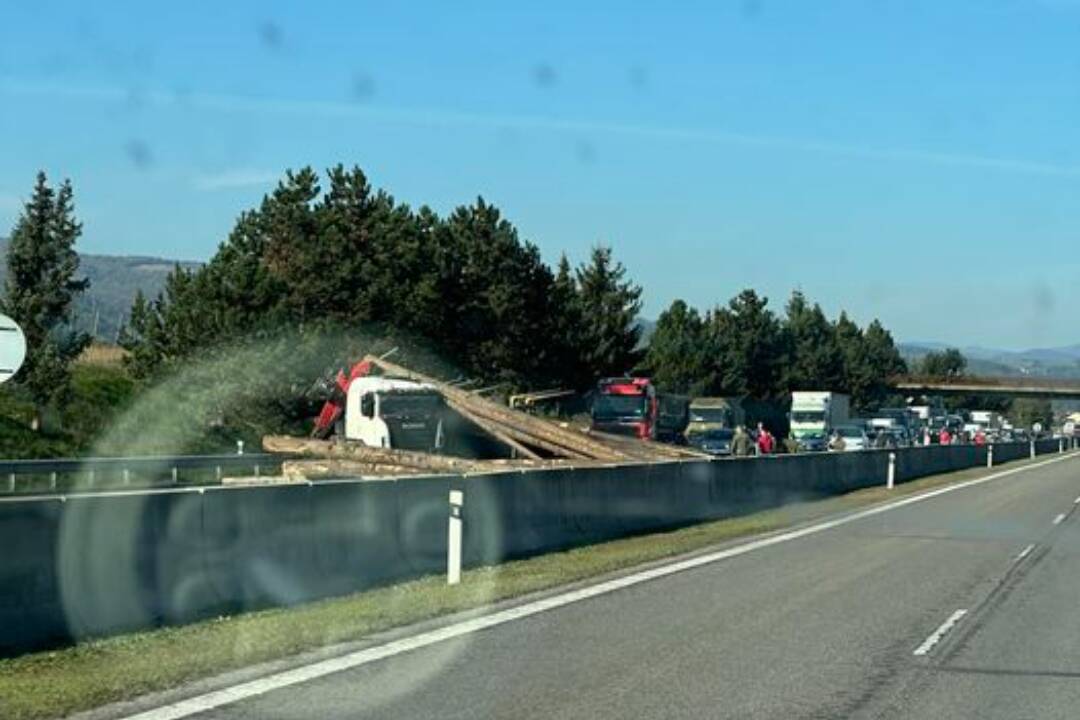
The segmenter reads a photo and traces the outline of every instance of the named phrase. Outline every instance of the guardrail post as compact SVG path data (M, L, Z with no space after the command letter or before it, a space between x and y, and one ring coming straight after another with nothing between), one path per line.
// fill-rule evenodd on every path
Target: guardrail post
M88 471L88 486L92 488L95 483L95 471L92 466Z
M993 465L993 453L994 447L993 443L987 444L987 467L992 469Z
M172 482L174 485L178 483L178 468L174 465L171 469L171 474Z
M896 452L890 451L888 455L887 485L887 489L893 489L895 481L895 474Z
M447 585L455 585L460 583L461 577L462 549L462 510L464 495L462 490L450 490L449 497L448 548L447 567Z
M1059 438L1059 453L1063 453L1064 451L1064 438Z
M216 465L215 468L215 474L217 482L221 483L222 477L222 469L220 465Z
M244 455L244 444L243 440L237 440L237 455Z
M15 493L16 477L15 473L10 473L8 480L8 489L10 493Z
M50 473L50 491L55 492L57 489L57 473L54 471Z
M125 467L122 471L123 483L125 485L130 485L130 473L129 469Z
M1035 440L1031 438L1030 443L1030 458L1033 459L1036 457L1036 447Z
M254 466L254 476L257 480L260 476L260 467L257 463Z

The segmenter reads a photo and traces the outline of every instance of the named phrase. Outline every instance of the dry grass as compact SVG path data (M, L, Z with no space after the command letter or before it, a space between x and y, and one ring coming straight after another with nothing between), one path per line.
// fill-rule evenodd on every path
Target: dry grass
M109 367L122 367L123 359L129 354L127 350L115 345L106 344L95 341L89 345L76 360L79 364Z

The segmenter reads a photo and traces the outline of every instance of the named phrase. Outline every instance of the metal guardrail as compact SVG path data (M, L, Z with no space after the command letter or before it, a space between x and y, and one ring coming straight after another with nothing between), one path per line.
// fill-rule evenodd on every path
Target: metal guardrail
M148 478L150 487L181 483L181 471L206 471L206 479L198 484L219 483L227 471L242 470L257 476L279 469L285 456L264 453L241 454L170 456L101 457L20 460L0 460L0 492L16 493L19 477L47 478L46 490L57 492L59 477L81 476L84 488L91 489L98 485L119 486L146 486ZM141 478L141 482L133 483L133 477Z

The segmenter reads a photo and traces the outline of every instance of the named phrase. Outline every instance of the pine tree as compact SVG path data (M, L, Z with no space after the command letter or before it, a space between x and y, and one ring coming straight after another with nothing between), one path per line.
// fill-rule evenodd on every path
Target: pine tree
M927 353L916 365L916 374L935 379L945 379L963 376L967 365L967 361L964 355L958 350L954 348L949 348L943 351Z
M590 260L577 269L577 281L582 319L581 345L586 366L594 377L617 375L630 371L637 365L643 355L639 348L640 332L638 317L641 307L642 288L625 279L626 269L620 262L614 261L611 247L595 246L591 253Z
M662 390L686 394L702 394L711 383L710 350L706 337L705 326L696 309L689 307L683 300L677 300L659 316L648 347L645 363L653 379Z
M580 293L568 258L563 253L558 264L550 295L550 328L548 336L552 346L553 380L564 386L580 390L588 389L596 380L585 363L582 340L583 331Z
M853 405L862 412L877 409L890 393L890 379L907 371L906 365L894 343L892 336L876 319L863 331L843 311L833 327L838 346L843 359L843 375L845 389L851 394Z
M542 261L537 246L519 239L516 228L504 218L496 207L479 198L473 206L457 208L447 221L442 256L448 263L443 270L444 303L452 311L442 341L451 358L479 377L507 382L518 387L530 387L535 379L550 375L552 368L548 329L550 325L550 298L554 279L550 270Z
M35 405L34 429L41 428L44 417L68 396L70 389L70 363L90 342L89 335L71 330L72 301L90 285L86 279L74 279L80 262L73 246L83 230L74 215L72 186L66 179L56 191L51 188L44 173L39 172L31 199L26 205L11 235L7 258L8 273L2 309L21 326L27 338L27 357L16 381L26 388Z
M709 324L710 344L716 347L717 381L714 393L722 395L747 395L759 399L765 399L785 393L781 385L781 373L783 342L780 325L774 314L767 308L768 299L757 295L752 289L747 289L731 300L726 308L718 308L712 313Z
M800 291L794 291L786 308L786 318L783 328L785 349L784 376L782 383L786 391L803 390L831 390L838 391L844 387L844 359L836 338L835 327L828 321L818 303L811 306Z

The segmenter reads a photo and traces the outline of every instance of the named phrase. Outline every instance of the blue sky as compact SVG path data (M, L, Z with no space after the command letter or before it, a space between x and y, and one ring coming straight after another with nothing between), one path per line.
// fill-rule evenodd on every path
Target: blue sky
M206 259L226 235L239 211L254 206L287 167L357 164L400 200L445 212L480 195L495 203L552 262L564 251L578 261L596 241L611 244L645 291L645 314L653 318L677 296L704 308L753 286L779 306L796 286L834 313L843 307L862 322L878 316L898 337L1015 348L1080 342L1075 318L1080 299L1080 0L985 0L981 2L783 2L779 0L685 3L279 3L275 2L87 3L8 0L0 8L0 232L10 229L38 169L73 180L85 230L82 251Z

